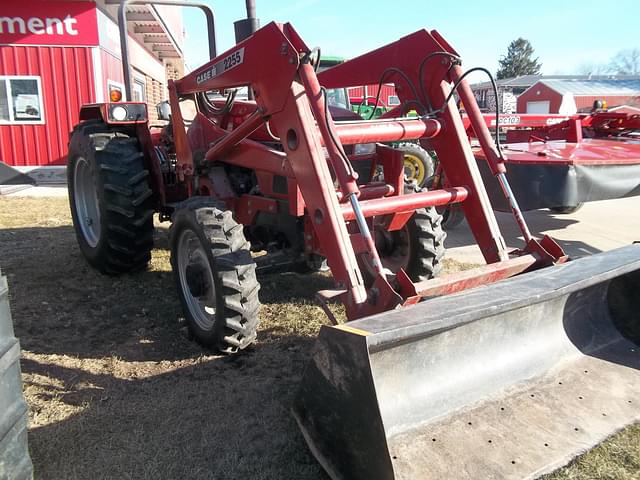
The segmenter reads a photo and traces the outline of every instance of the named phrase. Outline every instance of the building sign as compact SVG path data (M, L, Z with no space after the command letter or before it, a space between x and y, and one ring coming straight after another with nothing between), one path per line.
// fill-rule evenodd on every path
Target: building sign
M96 10L96 3L89 1L50 1L36 0L6 1L2 0L2 8L0 8L0 44L92 46L98 45L98 36Z

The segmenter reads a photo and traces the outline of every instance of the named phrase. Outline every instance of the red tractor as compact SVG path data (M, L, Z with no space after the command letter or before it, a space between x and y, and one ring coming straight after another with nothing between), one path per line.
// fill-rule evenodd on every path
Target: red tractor
M425 281L440 273L445 234L434 206L464 200L471 192L466 186L405 196L402 152L375 142L413 140L441 133L441 122L435 118L418 118L379 122L364 122L349 111L329 106L315 72L319 55L305 45L291 26L271 23L225 54L169 85L169 101L158 106L160 117L170 121L165 127L149 127L146 104L130 102L84 105L70 141L68 173L72 215L80 247L87 260L103 273L114 274L142 269L148 264L153 243L153 214L170 223L171 261L189 329L201 344L232 353L254 342L259 315L257 270L296 264L312 268L330 265L337 288L320 296L325 300L336 297L345 302L350 320L419 300L411 282ZM477 223L485 243L499 240L494 219L479 216ZM248 85L256 100L236 100L236 88ZM195 117L186 122L181 112L182 101L196 106ZM494 260L507 259L503 244L498 242L489 257ZM456 154L461 162L468 153L461 144ZM478 196L474 208L487 210ZM425 53L439 46L424 44ZM441 91L437 101L445 101Z
M332 478L391 478L404 469L434 469L436 464L425 455L441 444L424 427L462 406L491 397L500 405L509 405L509 398L493 397L517 382L542 378L555 363L568 368L579 350L587 353L602 345L621 354L614 362L594 362L573 368L576 386L584 384L580 371L617 368L632 351L612 322L627 321L638 304L624 289L637 288L640 252L636 245L593 260L570 262L552 238L535 239L529 231L505 176L504 155L490 134L462 70L460 57L438 32L422 30L317 74L319 50L309 48L290 24L269 23L221 55L215 53L212 11L198 4L208 15L211 61L178 80L168 82L169 102L159 106L160 117L169 120L168 126L150 127L145 104L128 102L85 105L71 137L68 168L70 201L78 241L85 258L101 272L116 274L145 268L151 257L155 212L161 221L170 221L171 264L189 328L200 343L233 354L255 341L260 307L256 270L298 263L318 269L326 259L336 286L317 295L334 326L323 327L293 412L312 450ZM400 111L416 110L418 116L363 120L328 104L326 90L384 82L393 82L401 102ZM440 278L445 236L436 208L459 204L488 265ZM497 224L454 95L456 91L488 165L497 180L525 239L522 250L508 251ZM403 152L384 143L417 141L436 154L448 187L405 194ZM573 427L564 446L554 432L554 456L537 443L526 448L538 460L558 463L584 447L585 437L575 446ZM600 417L599 403L567 403L576 418ZM635 371L619 366L619 392L638 392ZM177 0L124 0L119 10L122 31L128 3L192 4ZM339 325L331 312L331 300L343 302L349 323ZM620 406L621 417L607 417L607 432L621 427L630 417ZM490 424L507 430L493 438L505 438L522 427L499 419ZM128 59L124 40L125 87L131 99ZM186 101L196 107L193 118L184 118L181 106ZM236 99L236 89L248 86L251 100ZM542 438L528 433L504 443L517 448L523 438ZM511 462L509 468L543 468L535 464ZM471 438L465 430L453 444L460 445ZM616 303L607 315L603 305L613 297ZM417 449L413 458L405 459L409 445ZM546 410L533 418L554 420ZM542 433L551 431L556 423L540 425ZM565 400L541 404L556 408ZM469 478L486 477L486 469ZM415 471L400 478L419 478ZM524 411L520 401L512 410Z

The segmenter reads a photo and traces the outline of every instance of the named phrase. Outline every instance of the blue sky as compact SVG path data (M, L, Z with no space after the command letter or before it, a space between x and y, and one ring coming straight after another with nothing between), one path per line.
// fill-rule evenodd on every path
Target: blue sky
M463 67L484 66L495 72L499 56L505 54L509 42L520 36L529 40L543 65L542 72L546 74L574 73L586 64L606 63L619 50L640 47L640 0L619 0L611 2L585 0L489 1L453 0L446 1L414 0L383 2L379 0L294 0L288 1L256 0L258 16L263 26L270 21L291 22L309 46L321 46L323 54L352 57L388 43L421 28L438 30L463 57ZM186 62L194 69L208 59L206 27L202 13L194 8L184 12ZM212 6L216 15L218 53L234 46L233 21L246 17L244 0L204 0Z

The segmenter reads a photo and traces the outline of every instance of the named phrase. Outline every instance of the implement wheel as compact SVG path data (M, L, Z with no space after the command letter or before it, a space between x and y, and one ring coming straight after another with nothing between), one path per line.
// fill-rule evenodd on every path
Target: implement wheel
M77 126L71 136L67 168L69 200L75 232L81 251L91 265L104 273L114 274L144 269L151 257L150 253L153 245L153 193L148 182L149 173L145 168L144 159L137 140L122 133L110 131L104 123L92 121L83 123Z
M383 224L385 217L374 217L374 224L375 243L384 268L394 273L403 268L413 281L421 281L430 279L438 275L442 268L442 262L445 252L444 242L446 235L441 226L442 218L434 208L420 208L414 214L400 230L394 231L386 231ZM374 279L374 270L369 261L360 256L361 269L368 284Z
M416 144L410 143L403 143L398 146L399 150L403 151L404 155L404 160L405 182L412 183L417 187L423 187L425 183L434 173L435 168L433 159L426 150Z
M581 209L584 204L585 203L578 203L577 205L573 206L564 206L550 207L549 210L554 213L557 214L571 214L576 212L580 209Z
M189 330L196 340L203 345L227 353L235 353L255 342L260 303L258 297L259 284L256 277L256 265L251 255L249 242L245 239L242 226L234 221L230 211L223 210L219 204L207 198L193 198L183 203L174 215L170 233L171 261L178 292Z

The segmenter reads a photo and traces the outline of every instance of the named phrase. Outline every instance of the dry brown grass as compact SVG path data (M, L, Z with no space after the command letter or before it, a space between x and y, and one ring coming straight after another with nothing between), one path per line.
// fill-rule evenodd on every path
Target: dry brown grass
M48 479L273 478L319 479L326 478L306 447L288 411L316 334L325 317L313 301L314 292L329 285L331 280L321 275L301 276L293 273L270 276L262 280L262 321L258 345L244 355L232 358L212 355L187 338L168 261L166 230L159 227L149 271L118 277L105 277L90 269L77 250L66 199L0 199L0 265L9 280L14 324L23 348L22 366L25 392L30 408L30 447L37 478ZM640 426L631 427L550 478L557 479L606 479L640 478ZM469 267L449 261L448 270Z

